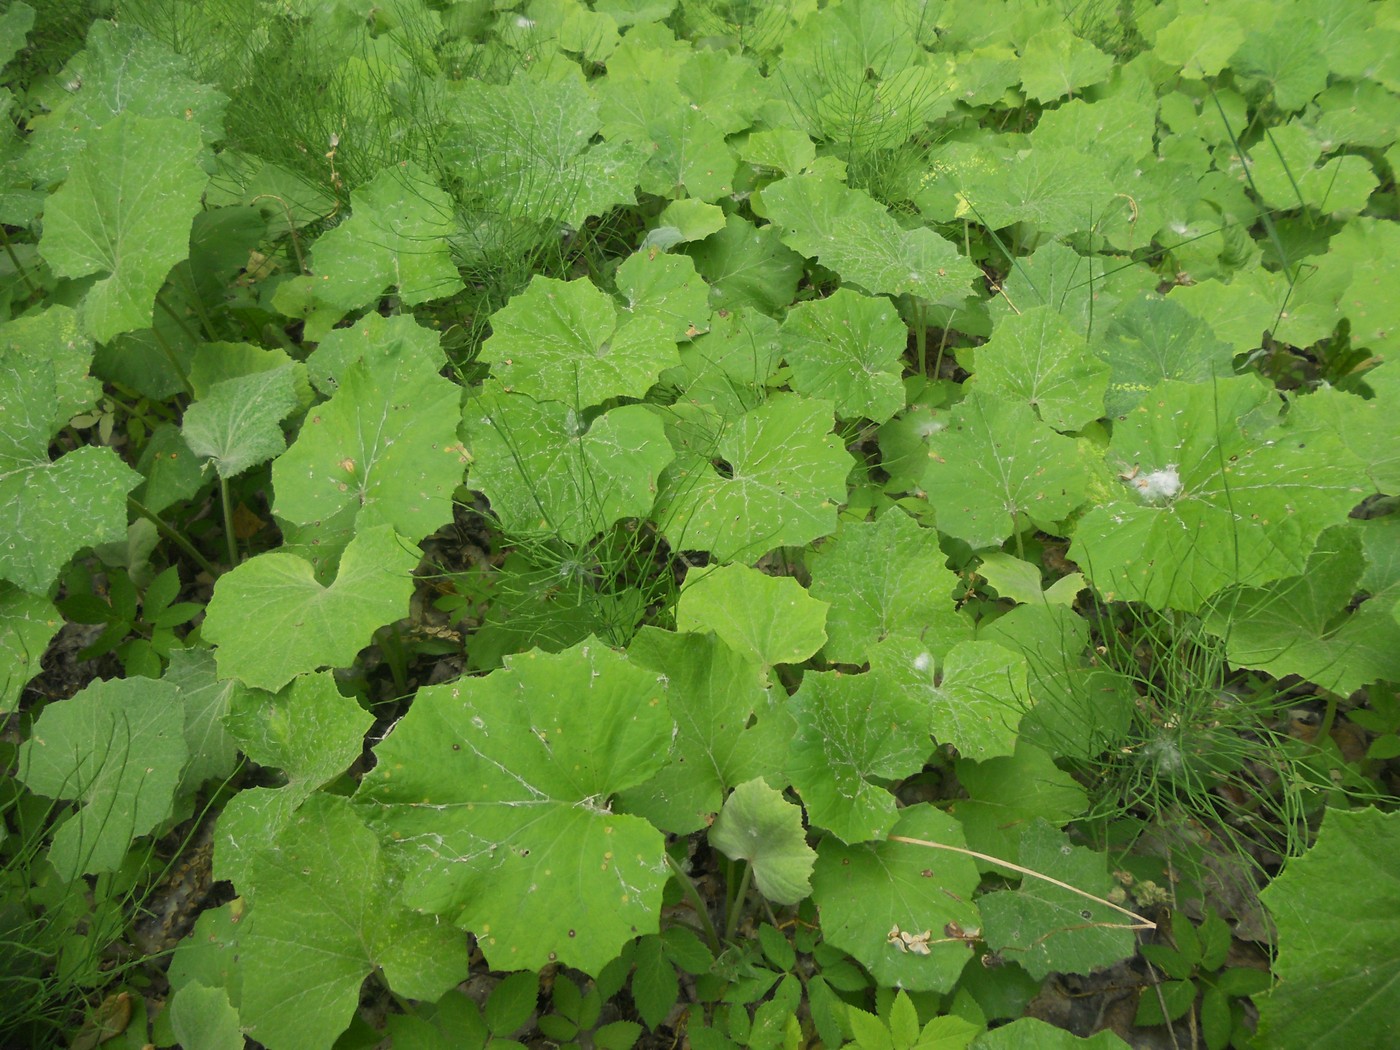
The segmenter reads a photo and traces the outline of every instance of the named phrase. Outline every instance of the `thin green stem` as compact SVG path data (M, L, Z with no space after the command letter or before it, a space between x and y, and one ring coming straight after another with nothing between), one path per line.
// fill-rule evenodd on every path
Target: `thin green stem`
M173 349L158 328L154 326L150 329L156 341L161 348L179 381L186 397L194 398L194 391L185 372L183 364L180 362ZM157 296L157 303L163 305L163 301Z
M711 919L706 905L690 877L670 854L666 853L666 860L677 877L683 893L700 921L707 945L714 955L718 956L722 950L722 943Z
M128 496L127 503L130 510L153 524L161 536L175 544L203 570L212 577L217 577L221 572L210 562L180 533L167 524L154 512L133 498Z
M726 920L725 941L732 941L738 926L739 919L744 910L743 905L747 897L752 878L753 868L752 864L744 863L744 869L736 892L731 902Z
M234 532L233 515L229 493L227 479L221 475L219 479L220 493L228 558L230 568L236 567L238 563L237 540Z

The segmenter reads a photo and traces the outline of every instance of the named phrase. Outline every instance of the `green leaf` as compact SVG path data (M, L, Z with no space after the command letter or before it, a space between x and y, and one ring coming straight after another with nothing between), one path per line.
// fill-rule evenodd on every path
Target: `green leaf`
M505 393L494 380L466 407L463 432L472 465L468 484L486 495L504 530L515 535L557 535L572 544L583 544L619 520L646 517L655 500L659 474L674 458L660 418L644 405L623 405L586 422L577 410L559 401L538 401L526 395Z
M185 1047L198 1047L202 1050L241 1050L245 1045L245 1038L241 1029L238 1011L230 1004L227 992L222 988L209 988L197 982L192 982L181 987L169 1004L171 1028L177 1040Z
M410 162L384 169L369 183L351 192L351 216L316 240L312 249L310 286L316 302L332 308L331 313L314 316L308 320L307 338L320 340L346 312L373 304L390 286L398 288L398 299L410 306L454 295L464 287L449 251L449 240L457 231L451 199L427 174ZM280 309L283 305L280 293L273 301Z
M1022 50L1021 76L1023 89L1029 98L1042 102L1047 102L1065 95L1072 95L1085 87L1103 80L1114 67L1114 60L1087 41L1075 35L1066 23L1054 24L1048 31L1033 34Z
M87 32L86 47L68 62L57 80L63 89L46 113L34 119L27 165L40 183L51 184L62 179L79 154L122 113L141 118L176 120L198 130L206 145L221 139L226 97L194 76L189 62L135 24L103 19L93 21Z
M698 831L721 806L725 793L740 783L762 775L780 776L784 768L791 729L790 715L771 705L761 681L763 669L753 658L735 651L711 634L683 634L646 626L634 638L628 650L631 660L667 679L667 706L676 725L669 761L655 777L618 795L627 812L641 815L662 829L679 835Z
M1190 383L1208 383L1232 373L1235 347L1217 335L1208 325L1174 301L1152 295L1140 297L1115 310L1094 351L1111 365L1112 373L1106 400L1106 413L1117 417L1137 406L1151 389L1164 380L1178 380Z
M489 999L485 1005L485 1022L493 1034L502 1037L511 1035L526 1025L537 1009L539 994L539 976L532 971L513 973L502 979L492 991Z
M1136 941L1124 914L1038 877L1023 876L1019 890L995 891L979 899L988 946L1021 964L1035 978L1042 979L1051 972L1088 973L1131 956ZM1103 898L1114 888L1104 854L1070 844L1066 837L1044 821L1037 820L1022 831L1019 863L1033 871Z
M724 228L689 250L697 270L709 283L712 305L717 309L736 310L747 307L768 313L776 313L792 301L803 272L803 258L782 242L780 231L772 226L756 227L737 214L730 214L726 219Z
M247 690L234 698L225 717L226 728L248 758L264 767L280 770L285 778L283 787L246 787L228 802L219 818L215 865L219 878L243 883L258 851L272 848L273 840L311 793L347 770L363 753L365 736L374 719L352 699L341 696L329 672L299 676L277 694Z
M971 1043L971 1050L1123 1050L1129 1045L1114 1033L1105 1029L1088 1038L1081 1038L1068 1031L1038 1019L1026 1017L1018 1019L1004 1026L984 1032Z
M34 25L35 13L33 8L20 0L16 0L6 12L0 16L0 69L8 64L24 46L26 37Z
M1028 223L1051 235L1062 236L1091 228L1109 211L1115 190L1098 159L1070 148L1040 148L1023 149L1003 163L989 165L983 170L968 173L959 192L956 213L947 219L973 220L990 230L999 230L1017 223ZM919 195L920 209L928 208L926 195Z
M751 310L737 309L727 314L722 311L714 317L712 329L681 349L681 366L662 373L662 382L683 389L686 401L712 408L722 419L734 419L757 407L767 397L766 382L778 370L781 348L778 326L772 319Z
M229 478L275 457L284 451L286 442L280 423L298 404L291 364L212 384L207 393L185 411L181 433L194 455L209 458L220 477Z
M245 691L237 681L217 679L215 658L209 649L200 646L173 651L163 681L173 684L180 690L184 719L184 734L190 758L182 773L178 795L190 795L207 781L226 778L238 765L238 745L225 730L223 719L232 702Z
M1280 982L1271 994L1258 1000L1261 1037L1284 1050L1390 1046L1400 1034L1400 1021L1389 1006L1400 979L1400 885L1395 858L1400 855L1400 816L1370 808L1353 811L1328 810L1313 848L1286 868L1260 895L1277 924L1279 949L1274 971Z
M895 797L878 781L902 778L918 773L933 748L928 736L928 710L920 698L892 688L884 675L808 671L790 704L799 728L791 746L788 772L813 824L830 830L848 843L884 837L897 820Z
M469 974L467 945L456 930L401 905L396 880L376 841L346 798L319 794L309 800L275 839L275 847L256 856L245 891L253 901L238 942L244 975L240 1013L250 1035L273 1050L296 1047L328 1050L353 1018L364 978L380 967L396 992L410 998L435 1000Z
M902 638L883 645L872 654L872 664L884 690L895 691L910 704L924 711L926 723L939 743L953 745L963 757L979 759L1010 755L1014 750L1019 722L1029 707L1026 658L991 641L960 641L937 660L918 640Z
M676 608L676 630L684 632L712 631L731 649L752 656L765 665L801 663L821 648L826 639L824 626L828 604L811 597L798 581L790 577L774 577L740 564L729 564L689 576Z
M836 506L846 499L846 478L852 459L831 430L833 419L831 402L777 394L761 406L727 424L701 448L697 442L681 450L675 462L663 473L655 516L673 549L710 551L717 559L751 561L777 546L799 546L836 529Z
M659 1028L675 1005L679 995L679 983L674 965L665 957L662 942L659 936L649 935L639 940L636 956L636 967L630 983L632 998L643 1021L654 1031Z
M958 819L969 846L979 852L1019 863L1023 830L1039 819L1059 828L1086 810L1088 795L1072 776L1057 767L1051 754L1022 740L1018 742L1013 755L976 762L961 758L955 766L959 781L966 788L969 798L952 801L947 810ZM988 870L1002 870L991 864L977 862Z
M661 371L678 363L675 342L668 333L668 322L654 316L631 317L586 279L566 282L536 275L526 290L491 317L492 335L481 347L480 360L493 364L492 372L507 390L542 400L559 401L579 411L617 396L641 398L656 381Z
M464 455L456 434L460 416L460 387L438 375L437 341L401 340L402 331L369 322L361 326L364 357L337 371L338 388L330 400L309 410L294 444L273 463L274 511L279 518L302 527L295 538L335 550L355 533L388 524L415 543L452 518L451 495L463 477Z
M76 310L56 303L39 312L14 318L0 326L0 358L6 369L29 373L44 385L42 392L15 396L15 400L6 399L7 416L21 407L20 397L34 398L33 402L24 405L24 416L47 409L50 413L44 440L56 433L74 417L95 405L102 395L101 382L89 374L93 356L93 342L82 330ZM23 440L13 421L7 418L0 426L0 446L8 444L7 438L13 433L17 443ZM30 439L37 454L40 439L36 436ZM47 387L50 370L52 374L52 392ZM42 429L37 417L32 424L34 429ZM0 460L10 453L0 450Z
M589 217L604 214L613 207L635 204L635 187L648 155L629 143L594 143L600 125L597 103L576 70L552 82L538 77L517 77L504 86L469 77L450 84L455 119L460 120L465 134L447 138L442 158L460 170L472 170L472 191L485 211L537 223L582 228ZM573 9L582 16L590 13L578 5Z
M1087 496L1088 475L1075 444L1035 418L1027 405L1003 400L974 391L950 411L946 428L930 436L930 458L923 485L936 512L939 530L966 542L975 549L998 546L1017 529L1021 514L1051 533L1060 529L1060 524Z
M1043 586L1040 568L1004 552L988 552L981 555L977 572L1000 596L1018 603L1049 603L1070 606L1085 585L1082 574L1072 573L1060 579L1047 590Z
M1150 607L1194 610L1221 588L1233 583L1259 585L1303 570L1306 557L1323 529L1343 520L1369 489L1363 465L1328 435L1293 435L1287 426L1268 426L1274 414L1275 392L1257 379L1241 377L1204 384L1162 383L1115 428L1107 459L1120 476L1121 495L1089 510L1077 525L1069 556L1106 597L1145 601Z
M919 634L933 622L949 622L957 616L951 599L958 577L945 567L936 531L922 528L908 515L896 509L885 512L873 523L844 521L834 537L807 558L812 579L811 594L831 604L827 615L825 655L831 662L859 664L867 660L873 645L894 634Z
M590 639L560 654L529 653L506 658L505 667L485 677L420 689L411 709L377 750L377 767L363 781L358 795L374 807L376 829L390 841L404 875L403 897L411 907L438 912L473 932L493 969L537 968L553 960L595 974L633 937L656 929L663 886L668 877L662 834L639 818L610 812L609 796L648 779L664 763L672 728L657 677Z
M803 395L833 399L838 418L867 418L878 423L888 420L904 405L904 393L899 364L907 343L907 329L890 303L841 288L827 298L798 304L790 311L782 327L784 356L793 373L792 388Z
M56 831L47 857L65 883L83 874L117 870L132 840L153 830L171 814L174 791L187 757L179 690L169 683L140 678L94 682L70 699L47 706L35 724L31 736L19 747L19 779L32 791L51 798L82 801L82 808Z
M208 178L197 162L201 147L199 126L174 119L151 119L124 112L94 134L82 153L74 159L68 179L48 199L40 251L56 272L69 278L102 275L85 296L80 311L84 327L96 340L104 342L121 333L151 327L154 301L171 267L188 256L190 227Z
M692 259L683 255L671 255L653 248L632 254L617 267L616 278L617 291L626 299L627 309L634 318L652 318L663 322L670 337L677 342L688 339L709 327L710 313L709 288L697 274Z
M736 786L708 832L709 844L733 860L743 860L752 865L755 882L763 896L775 904L795 905L811 893L810 877L817 854L806 844L801 808L785 800L780 792L769 787L761 777Z
M35 594L47 591L68 559L89 545L124 540L126 529L125 494L141 482L141 477L125 465L111 448L86 446L64 455L52 463L0 472L0 534L8 538L0 547L0 576Z
M1007 401L1021 401L1028 405L1040 420L1061 431L1077 430L1104 415L1103 396L1108 384L1108 367L1088 354L1073 329L1056 309L1039 305L999 320L988 343L977 349L972 387Z
M1227 656L1233 665L1261 669L1280 679L1297 674L1331 692L1347 695L1380 679L1400 680L1400 624L1390 615L1385 598L1397 592L1393 587L1350 609L1354 596L1362 590L1361 580L1365 567L1361 538L1356 531L1340 525L1323 534L1300 575L1284 578L1262 588L1241 588L1208 612L1207 628L1225 639Z
M959 254L953 244L926 228L905 229L870 195L848 187L828 176L800 173L767 186L755 208L782 230L783 242L873 294L910 294L930 302L957 305L969 294L971 282L979 276L976 268Z
M882 987L896 986L911 991L949 991L972 956L970 945L945 933L949 923L966 932L978 929L981 921L972 899L980 877L970 858L953 852L908 843L888 841L847 846L831 835L821 841L813 881L813 898L820 911L824 942L848 953L864 965ZM952 819L926 804L903 808L892 834L963 848L960 829Z
M8 714L14 710L26 684L41 671L40 660L50 641L58 633L64 619L48 598L28 593L7 582L0 582L0 669L0 714Z
M1197 80L1215 76L1228 64L1231 56L1245 38L1245 30L1228 11L1213 9L1207 12L1188 11L1181 13L1156 33L1153 54L1162 61L1181 68L1183 75Z
M378 627L407 615L413 584L411 575L420 554L389 526L379 526L358 533L344 551L335 581L325 588L315 580L311 564L292 553L272 552L258 555L219 578L208 606L202 637L218 646L216 654L220 676L238 678L248 685L276 691L297 675L324 667L348 667Z

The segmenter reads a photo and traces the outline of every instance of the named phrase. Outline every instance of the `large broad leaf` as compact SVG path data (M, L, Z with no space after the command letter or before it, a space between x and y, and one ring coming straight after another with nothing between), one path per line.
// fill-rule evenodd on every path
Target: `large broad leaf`
M874 644L896 633L915 635L925 630L931 620L956 616L951 598L958 578L944 566L936 531L920 527L910 516L896 509L888 511L873 523L844 521L836 535L807 559L812 578L811 593L831 605L827 618L825 657L834 662L859 664L865 661Z
M1088 973L1131 956L1135 947L1135 938L1125 914L1046 879L1025 875L1019 889L988 893L979 902L985 924L984 933L988 946L1021 965L1038 980L1053 972ZM1069 843L1068 839L1044 820L1036 820L1022 831L1019 862L1029 870L1104 899L1116 885L1108 872L1107 856Z
M642 397L656 381L661 371L679 362L667 321L652 315L632 317L586 279L567 282L536 275L527 289L492 317L492 335L482 346L479 359L493 364L492 372L507 390L539 399L562 402L580 411L616 396Z
M466 408L464 423L465 443L471 460L470 485L487 496L494 514L507 532L518 535L556 535L573 544L582 544L621 519L646 517L655 499L659 474L675 458L660 418L644 405L622 405L588 422L577 410L559 401L538 401L526 395L506 393L493 381Z
M124 112L136 117L178 120L199 130L206 145L222 138L222 123L228 99L193 74L189 62L135 24L100 19L89 26L85 49L74 56L57 79L65 90L51 94L51 110L33 119L31 148L25 162L39 182L49 184L59 181L79 154L103 128Z
M354 699L341 696L330 672L299 676L277 694L248 690L240 694L229 708L225 721L227 729L249 759L263 767L279 769L286 780L282 787L245 787L227 803L218 820L215 865L217 876L242 884L258 851L272 848L273 840L297 809L319 787L343 773L363 752L365 735L374 720Z
M197 456L207 457L221 477L229 478L279 455L287 446L280 423L297 404L294 367L289 364L275 369L224 380L212 385L206 395L186 409L181 433L190 450Z
M465 132L459 145L454 135L445 145L443 158L472 172L471 192L489 213L519 217L535 223L565 223L579 229L590 216L602 214L612 207L634 203L638 175L648 156L628 143L593 143L599 127L598 104L579 76L550 81L533 77L518 77L503 86L472 78L451 83L451 97Z
M1035 306L1000 320L987 344L977 349L973 380L975 388L1009 401L1024 401L1041 420L1060 431L1077 430L1104 415L1104 395L1108 382L1109 368L1085 352L1084 342L1057 310L1048 306Z
M179 691L169 683L141 678L95 682L70 699L47 706L19 751L19 778L31 791L56 799L75 799L83 804L77 813L56 830L48 857L61 878L68 882L82 874L112 871L120 865L133 838L148 833L171 814L173 795L187 756Z
M763 669L753 658L735 651L711 634L688 634L645 627L635 636L627 652L638 665L665 677L668 708L676 726L667 763L651 780L618 794L626 812L639 814L667 832L686 835L702 828L721 806L725 792L754 777L784 775L792 717L771 702L763 683Z
M279 518L298 525L322 547L339 548L355 533L387 523L415 542L452 518L451 495L462 479L465 457L457 439L460 387L439 375L435 342L401 340L383 325L364 324L361 359L335 368L338 387L330 400L309 410L295 443L273 463L274 510Z
M344 550L335 581L326 588L316 581L311 564L294 554L274 552L258 555L221 577L209 602L202 636L219 647L216 654L220 676L237 678L254 687L277 691L295 676L322 667L348 667L378 627L407 615L413 584L411 574L419 559L419 552L387 525L360 532Z
M989 165L966 178L959 194L960 205L954 217L977 222L993 231L1018 223L1028 223L1058 237L1094 227L1103 217L1114 200L1114 186L1105 175L1097 158L1069 148L1040 148L1022 150L1005 163Z
M772 226L758 228L737 214L730 214L726 219L724 228L708 237L689 251L697 270L710 283L712 303L716 308L732 310L748 307L769 313L779 311L792 301L803 272L803 257L782 243L779 230Z
M789 313L782 330L784 356L793 373L792 389L808 396L833 399L839 418L867 418L877 423L886 421L905 404L899 364L907 342L907 329L888 300L874 299L844 288L824 299L798 304Z
M72 412L84 406L92 389L80 379L79 369L85 372L86 353L71 361L42 343L35 347L0 345L0 466L0 556L0 580L9 580L33 594L45 594L66 562L82 548L97 543L117 541L125 535L127 520L124 495L142 481L111 448L86 446L49 461L49 442Z
M1013 755L977 762L963 758L956 763L956 772L969 797L952 801L946 810L958 819L969 847L977 851L1018 864L1023 830L1039 818L1058 828L1083 813L1088 801L1087 793L1070 774L1057 768L1053 755L1020 740ZM978 866L1010 874L988 862L979 860Z
M244 976L239 1013L250 1034L272 1050L328 1050L354 1018L363 979L379 968L398 994L432 1002L466 977L470 968L466 943L460 933L430 917L410 911L400 903L397 881L375 839L347 799L321 794L310 800L276 838L274 847L258 854L243 892L253 900L238 942Z
M1108 362L1112 371L1105 404L1108 416L1118 416L1137 406L1150 390L1165 379L1204 384L1232 373L1235 348L1203 321L1175 301L1152 294L1137 299L1115 310L1101 338L1096 340L1095 353ZM1253 332L1250 338L1258 340L1262 326Z
M1278 955L1274 970L1280 982L1271 995L1259 999L1260 1037L1281 1050L1382 1050L1400 1041L1400 1019L1393 1008L1400 981L1400 814L1365 809L1356 811L1328 810L1312 850L1289 865L1261 894L1278 928Z
M1154 608L1196 609L1215 592L1230 584L1258 585L1300 572L1320 532L1340 522L1371 488L1363 464L1328 434L1293 435L1287 426L1267 426L1276 415L1276 394L1259 380L1243 377L1206 384L1162 383L1116 426L1108 454L1109 466L1120 472L1121 496L1090 510L1077 525L1069 556L1105 596L1145 601Z
M93 406L102 395L101 383L90 374L94 349L91 339L83 332L77 311L64 305L50 305L41 311L17 317L0 326L0 364L7 370L30 372L46 377L51 366L53 386L51 395L46 387L35 403L23 406L25 419L30 412L49 411L47 436L56 433L76 415ZM20 412L21 404L6 397L6 420L0 423L0 435L12 433L13 417Z
M1017 728L1030 703L1027 686L1027 667L1025 658L990 641L962 641L937 659L920 641L898 637L875 649L871 663L886 692L895 692L925 712L925 723L939 743L955 746L964 757L982 759L1011 754L1015 746Z
M1088 475L1075 442L1056 433L1049 425L1036 419L1027 405L973 392L950 412L947 427L930 436L930 458L923 481L940 530L977 548L998 546L1015 531L1023 517L1052 532L1087 496Z
M969 295L971 282L980 275L974 266L960 255L954 246L927 228L903 229L881 204L862 191L854 190L828 176L806 174L789 177L764 188L759 211L782 229L783 242L873 294L910 294L927 301L956 305Z
M1089 1037L1082 1038L1067 1030L1033 1017L1023 1017L1001 1027L984 1032L969 1044L971 1050L1124 1050L1128 1045L1121 1037L1109 1030L1100 1031Z
M789 802L760 778L740 784L730 796L708 833L709 844L732 859L747 861L752 867L759 890L768 900L781 905L795 905L811 893L810 875L817 855L807 844L801 808Z
M723 565L703 574L691 572L676 608L676 630L697 632L712 631L733 650L752 656L763 664L798 663L813 655L825 642L826 603L811 597L798 581L790 577L774 577L740 564Z
M627 310L635 318L653 318L663 322L669 335L677 342L689 339L709 328L711 312L708 285L697 274L693 261L685 255L668 255L656 247L634 253L621 263L616 272L617 292L625 297Z
M684 449L662 477L656 516L673 548L707 550L721 560L753 560L773 547L805 544L836 529L836 506L844 501L851 458L831 430L833 419L831 402L778 394L756 409L723 426L720 433L702 447L698 441Z
M0 715L13 711L26 683L41 671L40 659L48 644L62 625L63 619L53 604L45 597L28 593L7 582L0 582Z
M813 876L813 898L819 909L824 941L856 957L883 987L899 986L910 991L949 991L972 956L972 942L952 936L950 930L974 934L982 922L972 899L980 878L972 859L954 852L909 843L889 841L848 846L829 835L818 845L818 859ZM954 847L966 847L955 820L926 804L904 808L892 834Z
M766 382L778 368L781 355L781 345L778 325L770 318L753 310L737 309L727 313L722 311L714 317L713 328L680 349L681 365L662 374L661 383L674 386L684 393L685 401L712 408L722 419L736 419L761 404L767 397Z
M529 653L506 658L505 668L487 676L419 690L412 708L377 749L378 765L364 780L357 797L375 808L374 826L390 841L404 875L403 898L414 908L441 913L473 932L492 969L537 969L552 961L596 974L633 937L657 930L662 888L668 877L662 834L639 817L614 814L608 804L612 794L647 780L664 763L672 730L659 678L590 639L560 654Z
M145 118L124 112L98 131L73 163L68 179L48 200L40 251L56 272L67 277L101 276L85 296L80 310L84 326L94 339L104 342L121 333L150 327L155 297L172 266L188 256L190 228L208 178L197 161L201 148L199 126L171 118Z
M1205 624L1226 640L1226 654L1233 665L1265 670L1276 678L1295 675L1344 697L1379 679L1400 680L1400 627L1389 611L1400 589L1394 586L1371 595L1354 610L1350 606L1360 590L1366 565L1359 533L1341 525L1325 532L1300 575L1284 578L1262 588L1242 588L1212 608Z
M316 240L310 259L314 276L295 279L279 288L273 302L286 313L307 316L307 338L319 340L349 311L372 304L392 286L404 304L415 305L461 292L464 285L450 256L449 241L458 230L450 197L416 166L408 163L385 169L368 184L351 192L351 216Z
M886 678L873 674L848 675L837 672L808 672L790 704L799 729L791 745L788 772L813 824L827 828L848 843L884 837L898 818L895 798L881 782L917 774L932 750L928 734L928 711L920 699L891 688Z

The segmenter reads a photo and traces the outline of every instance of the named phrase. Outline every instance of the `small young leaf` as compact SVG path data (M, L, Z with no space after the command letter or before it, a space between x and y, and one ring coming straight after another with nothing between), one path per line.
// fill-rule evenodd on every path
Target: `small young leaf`
M485 1005L484 1016L488 1027L496 1037L506 1037L523 1027L534 1012L537 1005L539 985L538 975L532 971L521 971L506 976L493 990Z
M212 385L207 394L186 409L181 433L194 455L209 458L221 477L229 478L279 455L287 447L280 423L297 405L293 367L289 364L279 368L221 381Z
M664 1022L679 996L679 984L674 965L666 958L660 936L650 935L640 940L636 955L636 968L631 979L631 994L638 1011L648 1028L655 1030Z
M760 892L774 904L795 905L811 892L810 877L816 854L806 843L800 808L790 803L760 778L737 786L708 832L711 845L735 860L745 860L753 866L754 878Z
M904 990L900 989L896 995L889 1012L889 1030L892 1041L896 1050L910 1050L919 1040L920 1031L917 1012L912 1001Z

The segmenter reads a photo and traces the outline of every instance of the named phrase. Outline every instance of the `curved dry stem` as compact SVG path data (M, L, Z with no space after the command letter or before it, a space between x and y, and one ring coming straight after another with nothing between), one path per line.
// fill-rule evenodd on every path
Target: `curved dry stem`
M995 864L1023 875L1039 879L1105 906L1134 920L1135 925L1114 925L1114 928L1123 928L1135 930L1156 930L1156 923L1132 911L1103 898L1047 875L1005 860L969 849L926 840L891 834L887 840L953 852Z

